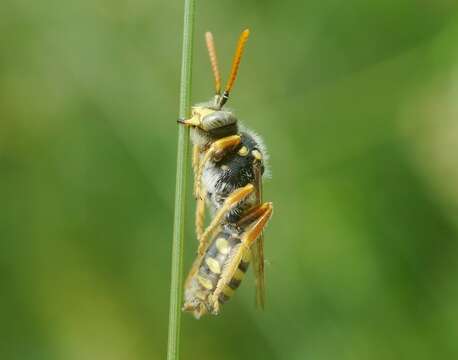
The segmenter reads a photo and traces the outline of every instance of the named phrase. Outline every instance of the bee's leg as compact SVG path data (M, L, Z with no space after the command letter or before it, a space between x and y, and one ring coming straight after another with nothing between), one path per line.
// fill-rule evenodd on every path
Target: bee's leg
M249 225L264 214L269 208L272 208L272 204L267 202L260 205L255 206L246 211L244 215L237 223L238 226L243 228Z
M197 201L196 205L195 220L195 225L197 240L202 236L204 224L205 216L205 201L199 197L201 190L197 187L201 184L198 180L198 172L200 159L200 155L201 151L200 146L194 144L193 151L192 164L194 175L194 195Z
M197 239L200 241L201 238L204 231L205 211L205 200L198 197L197 200L196 204L195 223L195 227Z
M224 156L226 152L234 150L240 143L241 139L240 135L232 135L218 140L213 143L205 153L203 159L199 162L198 170L196 175L196 190L200 192L197 195L203 198L201 183L202 176L205 164L211 159L218 161Z
M194 276L198 271L200 267L202 260L203 256L197 256L193 263L191 268L186 279L184 284L184 288L187 288L189 285L189 283Z
M249 253L252 245L261 234L264 228L271 216L273 210L272 203L265 203L254 210L253 213L247 215L246 220L248 220L247 216L253 216L246 230L242 233L240 246L237 251L223 270L222 275L217 284L214 292L212 296L212 307L217 314L219 307L219 298L225 288L236 275L237 270L243 271L239 266L245 254ZM253 217L256 212L257 217Z
M264 236L261 232L252 248L253 271L254 271L256 286L256 304L259 309L263 309L265 301L265 291L264 268ZM271 203L264 203L264 204L256 206L246 211L244 215L237 223L240 228L245 228L256 219L260 217L269 207L273 207Z
M201 190L197 188L199 183L198 180L198 176L200 156L201 150L200 151L200 146L194 144L193 149L192 164L194 176L194 196L197 198Z
M225 201L221 207L217 212L209 225L204 232L200 238L200 242L198 252L199 254L203 254L208 244L208 239L221 223L225 215L231 210L238 204L245 199L255 191L253 184L247 184L245 187L239 188L233 192L227 197Z

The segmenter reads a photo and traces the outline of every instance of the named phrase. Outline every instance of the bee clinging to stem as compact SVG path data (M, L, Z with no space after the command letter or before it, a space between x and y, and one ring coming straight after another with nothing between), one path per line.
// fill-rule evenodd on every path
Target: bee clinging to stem
M191 119L179 120L182 125L190 126L193 147L194 194L197 202L195 223L197 237L199 241L198 253L185 284L185 297L183 309L192 312L197 319L207 313L218 314L221 304L225 303L239 286L252 258L256 280L256 298L258 306L264 307L264 279L263 230L271 216L273 207L271 202L262 203L262 178L265 168L266 152L260 136L242 127L236 117L231 111L222 109L228 100L236 78L244 48L249 36L249 30L245 29L241 34L236 50L227 84L221 94L221 78L212 34L207 32L205 36L215 83L215 96L211 102L193 106ZM205 206L209 207L212 217L209 224L204 231Z

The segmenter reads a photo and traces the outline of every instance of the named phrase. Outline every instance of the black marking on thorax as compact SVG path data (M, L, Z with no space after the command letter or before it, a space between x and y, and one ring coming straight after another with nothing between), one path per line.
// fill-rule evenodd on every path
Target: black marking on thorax
M236 188L242 187L254 181L254 174L253 163L255 159L253 155L253 150L259 150L259 146L251 136L246 133L241 133L241 144L232 152L226 154L218 164L221 168L227 168L223 175L217 184L217 187L223 183L229 184L231 192ZM246 156L239 155L239 150L244 147L249 151Z
M213 196L214 201L221 206L227 196L235 190L255 181L254 161L256 160L253 154L254 149L261 152L259 144L247 133L241 132L241 142L237 148L233 151L226 154L215 166L221 169L221 175L215 183L216 194L208 194L210 198ZM238 220L244 209L244 204L241 205L232 210L227 219L228 222L234 222ZM247 151L245 155L240 155L239 150L245 147ZM261 173L264 169L261 161Z

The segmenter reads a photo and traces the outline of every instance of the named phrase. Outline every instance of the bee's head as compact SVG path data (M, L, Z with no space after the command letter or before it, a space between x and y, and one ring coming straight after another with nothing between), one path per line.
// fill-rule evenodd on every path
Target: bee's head
M231 112L218 110L214 107L208 106L196 106L192 108L191 118L186 120L179 120L180 123L202 130L209 133L217 133L219 129L224 128L237 123L237 119Z
M221 138L238 133L237 118L229 111L216 110L219 108L217 106L196 106L192 108L192 117L186 120L179 120L179 123L192 127L191 135L193 143L197 145L205 145Z
M184 120L178 120L179 123L190 126L195 130L194 133L198 133L200 138L218 138L230 135L237 129L237 120L231 112L222 110L223 106L227 101L237 75L238 70L244 47L249 35L249 30L245 29L241 34L233 61L230 75L226 86L221 95L221 79L217 64L216 53L212 33L206 32L206 41L210 57L211 64L215 80L215 96L214 101L208 104L195 106L192 109L191 118Z

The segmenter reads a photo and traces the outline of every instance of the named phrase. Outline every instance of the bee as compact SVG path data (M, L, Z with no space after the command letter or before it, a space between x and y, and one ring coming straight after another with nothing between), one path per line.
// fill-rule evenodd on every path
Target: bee
M249 36L249 30L245 29L240 36L226 87L221 95L221 83L213 37L208 31L205 35L210 61L215 81L215 96L210 102L192 106L191 118L177 122L190 127L193 146L194 194L197 202L195 219L196 233L199 243L196 259L185 282L183 311L192 312L197 319L207 313L218 315L221 305L228 301L240 284L252 258L253 259L256 282L256 300L259 307L264 308L264 279L263 230L271 216L273 208L270 202L262 203L262 177L265 171L266 151L262 141L258 135L242 126L232 112L223 108L229 98L239 67L245 44ZM212 219L204 231L206 204L212 215Z

